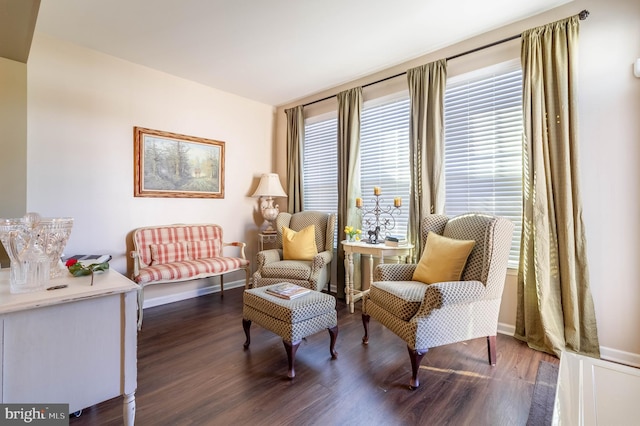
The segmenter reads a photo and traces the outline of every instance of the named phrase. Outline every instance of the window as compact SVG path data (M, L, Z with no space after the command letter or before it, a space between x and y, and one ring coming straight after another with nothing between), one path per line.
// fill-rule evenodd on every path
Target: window
M449 79L445 96L445 188L446 196L445 213L451 216L475 211L507 217L515 226L508 266L518 268L522 222L522 78L519 63L493 67ZM398 96L365 102L361 119L361 189L365 207L371 208L374 203L373 186L382 187L382 206L392 206L394 197L402 197L403 206L390 233L396 235L406 235L408 224L410 188L409 130L410 104L408 94L404 92ZM338 201L337 176L337 117L327 115L305 120L305 141L303 165L304 209L337 213Z
M338 179L337 140L337 118L333 117L328 118L324 117L317 120L305 120L305 132L303 166L303 190L304 194L303 209L319 211L327 213L338 213ZM334 244L338 242L338 230L336 229Z
M404 203L399 215L393 215L392 219L393 229L387 231L393 235L406 236L408 226L410 186L409 133L410 104L408 96L403 94L402 98L389 101L365 104L361 116L361 143L360 147L361 169L361 189L365 208L373 208L374 204L373 187L380 186L382 191L380 198L383 209L389 206L393 206L394 198L401 197Z
M445 100L445 176L446 198L445 210L448 215L456 215L472 211L487 213L507 217L515 226L508 266L518 268L522 217L522 74L518 64L498 69L487 69L485 74L451 79L447 85Z

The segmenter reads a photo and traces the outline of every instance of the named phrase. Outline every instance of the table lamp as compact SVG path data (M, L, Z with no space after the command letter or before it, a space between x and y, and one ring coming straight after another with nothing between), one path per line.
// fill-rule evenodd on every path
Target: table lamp
M273 222L276 218L279 212L279 206L273 204L273 197L287 197L287 196L280 183L279 177L277 173L266 173L262 175L258 187L251 197L265 197L261 202L261 211L264 219L268 224L267 228L262 232L267 233L275 233L276 231L273 225Z

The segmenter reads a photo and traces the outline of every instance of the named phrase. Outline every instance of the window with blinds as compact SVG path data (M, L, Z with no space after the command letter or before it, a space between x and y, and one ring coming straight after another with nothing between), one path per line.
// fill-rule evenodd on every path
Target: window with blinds
M361 190L365 207L372 208L374 204L373 186L380 186L383 193L380 197L381 207L393 206L394 197L402 197L403 205L399 215L394 214L391 218L393 226L389 234L406 236L408 223L410 184L409 131L410 105L408 95L399 99L371 105L365 104L361 116L361 143L360 147L361 169Z
M515 226L508 267L517 268L519 260L520 238L522 226L522 74L520 68L511 66L507 69L495 70L490 74L448 83L445 98L445 161L446 213L451 216L469 212L482 212L503 216L511 220Z
M337 140L337 118L333 117L313 122L305 121L305 133L303 163L303 209L319 211L327 213L338 213L338 179ZM337 241L338 229L333 243Z

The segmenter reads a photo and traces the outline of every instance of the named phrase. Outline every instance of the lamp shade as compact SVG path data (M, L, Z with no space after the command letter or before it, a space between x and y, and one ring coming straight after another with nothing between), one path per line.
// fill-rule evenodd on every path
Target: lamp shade
M288 197L281 185L278 174L274 173L266 173L261 176L259 184L255 192L253 193L252 197Z

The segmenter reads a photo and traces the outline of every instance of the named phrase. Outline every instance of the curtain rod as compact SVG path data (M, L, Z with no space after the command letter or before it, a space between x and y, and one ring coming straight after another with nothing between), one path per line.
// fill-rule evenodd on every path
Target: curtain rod
M503 39L457 54L446 58L446 61L452 60L488 48L516 39L521 37L521 33L513 36ZM389 80L407 74L407 70L406 71L387 77L362 85L363 88ZM304 107L330 99L337 96L335 93L334 95L330 95L320 99L306 103L302 105ZM583 10L578 14L579 20L585 20L590 14L588 10Z

